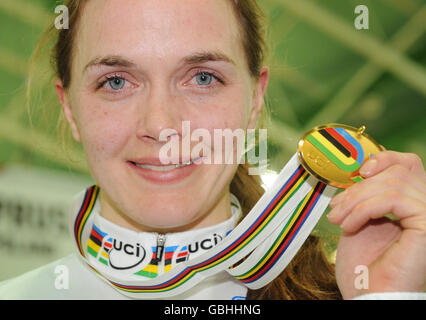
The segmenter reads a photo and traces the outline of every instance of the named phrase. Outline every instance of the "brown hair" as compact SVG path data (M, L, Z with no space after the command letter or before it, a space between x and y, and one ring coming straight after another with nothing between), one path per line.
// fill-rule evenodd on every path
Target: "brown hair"
M311 234L294 258L279 277L261 289L248 291L247 299L333 299L342 298L336 283L333 265L328 261L319 238ZM266 17L256 0L231 0L239 25L242 41L242 45L246 56L248 68L252 77L256 80L260 75L260 71L268 55L268 47L266 37ZM84 1L79 0L66 0L65 4L69 10L69 30L59 30L52 56L52 63L57 76L62 80L64 88L69 87L71 80L71 64L73 60L72 51L75 36ZM247 214L263 194L264 190L261 185L260 176L248 175L248 164L240 164L232 181L230 190L240 200L243 211L243 216ZM264 106L262 122L266 119L266 110ZM49 32L56 31L52 26Z
M319 237L310 235L299 251L280 276L266 286L257 290L248 290L247 299L342 299L335 277L334 267L328 260ZM237 14L242 34L242 40L251 76L258 79L260 70L268 55L267 34L267 19L256 0L233 0L234 7ZM248 174L249 166L245 165L240 165L231 184L231 191L240 201L245 216L264 193L259 176ZM263 110L266 110L264 105Z

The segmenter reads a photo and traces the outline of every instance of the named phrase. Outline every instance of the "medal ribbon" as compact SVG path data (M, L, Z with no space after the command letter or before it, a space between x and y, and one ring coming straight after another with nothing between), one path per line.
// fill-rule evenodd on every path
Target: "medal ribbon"
M325 184L308 174L300 164L296 154L284 167L278 175L274 184L259 200L246 216L227 237L207 252L195 258L181 263L169 271L153 279L129 280L120 279L115 276L101 274L87 260L87 250L83 240L87 238L93 223L92 212L99 193L99 187L95 185L87 189L84 199L77 216L73 221L72 230L80 256L101 278L123 294L133 298L161 298L170 297L184 292L204 279L221 271L226 270L237 279L250 288L254 289L262 287L278 276L291 260L311 232L328 204L336 189ZM231 267L244 259L235 269Z

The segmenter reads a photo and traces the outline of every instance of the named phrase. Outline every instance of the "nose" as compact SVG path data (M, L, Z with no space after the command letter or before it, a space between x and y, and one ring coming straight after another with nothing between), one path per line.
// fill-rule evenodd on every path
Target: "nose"
M165 89L158 88L151 91L147 99L142 102L138 105L139 118L136 135L137 135L138 139L148 142L153 142L166 141L170 137L177 134L180 138L181 135L180 122L180 115L178 111L177 101L176 97Z

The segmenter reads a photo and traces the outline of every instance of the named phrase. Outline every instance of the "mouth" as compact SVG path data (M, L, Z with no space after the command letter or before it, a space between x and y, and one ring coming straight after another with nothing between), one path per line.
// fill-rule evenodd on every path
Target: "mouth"
M174 183L182 180L191 175L197 168L197 164L201 164L203 158L199 157L192 160L184 161L175 161L179 163L169 164L165 165L160 162L158 158L154 159L142 159L138 160L134 159L126 161L128 164L137 175L146 180L152 183L158 184L169 183Z
M127 161L130 163L135 166L139 168L144 169L161 172L165 172L180 168L186 167L191 165L195 163L195 164L199 164L201 162L202 158L203 157L199 157L188 161L175 164L166 165L162 164L157 160L145 160L147 161L141 160L140 162L134 161Z
M165 172L184 167L189 166L195 162L193 160L183 163L167 165L160 165L162 166L148 164L144 164L131 161L130 162L130 163L139 168L144 169L153 170L151 171Z

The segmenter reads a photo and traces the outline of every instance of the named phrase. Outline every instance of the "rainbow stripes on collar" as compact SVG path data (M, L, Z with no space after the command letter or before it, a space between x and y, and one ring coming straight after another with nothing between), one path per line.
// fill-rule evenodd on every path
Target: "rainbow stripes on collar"
M254 282L259 286L265 285L285 268L290 259L281 259L292 244L296 247L292 252L296 251L304 241L295 241L300 233L305 235L310 233L316 222L308 224L305 221L313 211L321 211L315 215L320 216L325 207L317 208L318 199L323 198L328 205L331 195L323 197L324 190L328 187L309 175L300 165L296 154L279 174L276 182L272 188L264 194L256 205L236 228L223 240L216 246L204 254L178 265L168 272L153 279L128 281L115 277L100 274L92 265L91 268L96 271L99 276L113 287L125 295L136 298L151 298L170 297L184 292L209 276L225 270L248 286ZM87 254L83 241L84 236L91 227L91 214L99 193L99 186L92 186L87 190L78 214L74 221L74 236L80 256L90 265L86 258ZM249 257L237 268L228 269L247 256ZM241 274L234 273L241 270L247 270ZM302 227L308 231L301 232ZM263 249L266 244L268 250ZM275 275L272 279L271 274Z
M83 231L92 212L96 202L100 190L99 186L95 185L86 190L84 198L82 204L75 220L73 229L74 233L74 237L76 241L79 254L86 258L86 254L83 248L83 243L82 239Z

